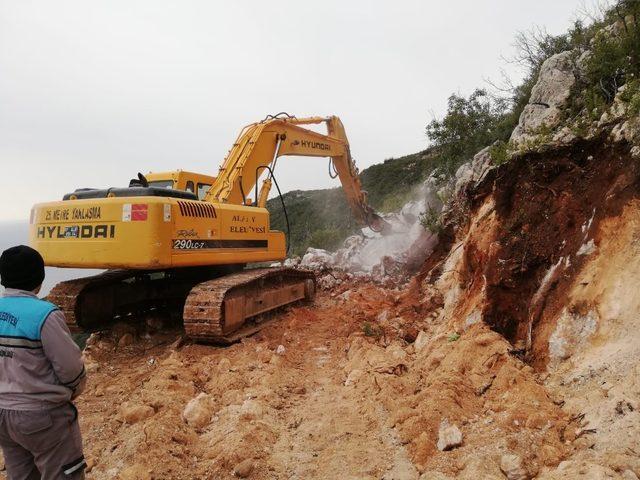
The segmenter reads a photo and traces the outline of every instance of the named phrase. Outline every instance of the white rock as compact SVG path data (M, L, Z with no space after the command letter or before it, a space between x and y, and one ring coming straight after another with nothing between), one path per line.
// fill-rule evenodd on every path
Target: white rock
M425 331L421 330L418 334L413 344L415 351L415 352L419 352L423 350L426 346L428 344L429 338L428 334Z
M481 320L482 316L481 312L480 310L476 308L466 317L465 322L465 329L477 323Z
M357 384L361 378L362 378L364 373L362 370L358 369L353 369L348 375L344 383L345 386L348 386Z
M241 478L246 478L250 475L253 470L254 465L252 459L246 459L237 465L236 465L234 469L234 476Z
M352 268L353 258L360 250L366 241L362 235L354 235L349 237L343 242L342 247L335 252L334 257L334 264L339 268L345 270Z
M335 287L341 283L341 281L331 274L327 274L317 279L317 283L318 287L324 290L329 290Z
M450 190L449 186L443 188L441 179L431 175L422 185L415 189L415 198L405 204L399 212L382 216L390 226L390 231L383 236L367 227L361 230L361 234L348 237L340 248L334 253L315 248L308 248L300 263L301 267L317 270L336 269L346 273L372 275L375 280L382 282L387 280L389 274L394 275L402 273L402 269L410 259L407 255L410 248L425 236L425 230L420 222L420 215L430 208L438 212L442 210L443 206L441 193ZM317 281L320 289L330 289L343 282L326 274ZM418 248L427 256L437 242L437 236L429 235L435 239L432 244L425 243Z
M460 166L456 172L455 177L454 195L459 196L468 185L473 186L479 183L486 175L492 166L492 159L490 153L490 147L486 147L474 155L472 160Z
M211 396L203 392L188 402L183 412L182 417L187 424L197 429L201 429L210 423L211 421L213 410L213 402Z
M574 312L565 307L557 320L555 329L549 338L549 347L550 367L556 366L563 360L567 359L587 344L591 336L595 333L600 319L598 313L594 310L589 310L583 315L578 312Z
M217 367L218 372L221 373L227 373L230 371L231 367L231 363L229 359L225 357L224 357L219 360Z
M337 298L343 301L348 301L352 292L349 290L346 291L339 295L338 296Z
M288 268L294 267L300 264L301 259L297 256L293 256L295 257L288 258L284 260L283 265L285 267L290 267Z
M261 402L257 400L251 399L247 399L242 403L240 410L240 417L246 420L252 420L259 419L264 415L264 410Z
M610 136L614 142L622 142L637 143L637 141L640 136L640 122L637 117L633 117L624 122L616 124L612 130Z
M578 257L579 256L584 255L589 255L595 252L596 251L596 247L593 239L592 239L582 245L581 246L577 252Z
M276 349L276 354L281 355L283 355L284 354L286 350L284 346L282 345L278 345L278 347Z
M461 446L463 439L462 433L455 424L450 424L446 419L441 422L439 430L437 445L438 450L445 451Z
M511 141L517 144L535 137L541 127L555 128L562 119L562 110L570 97L572 88L576 81L574 72L575 68L572 51L565 51L550 57L542 64L539 76L536 84L533 88L529 101L520 116L518 124L512 133Z
M313 248L309 247L307 250L300 263L300 266L311 269L318 270L329 268L334 265L334 260L332 254L326 250Z
M529 475L526 469L523 464L522 458L516 455L512 454L506 454L501 457L500 465L500 469L504 474L508 480L529 480Z
M100 339L100 334L95 332L90 334L85 343L85 347L90 347L96 345Z
M85 370L87 374L95 373L95 372L99 371L100 367L99 363L96 362L92 360L90 361L86 361L85 364Z

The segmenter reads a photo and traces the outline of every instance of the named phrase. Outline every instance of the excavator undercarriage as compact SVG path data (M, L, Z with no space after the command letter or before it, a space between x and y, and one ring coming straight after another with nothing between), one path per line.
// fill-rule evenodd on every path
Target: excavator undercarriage
M183 321L186 335L196 341L220 344L229 344L258 331L266 324L266 314L284 306L298 302L312 300L315 293L315 277L310 271L287 268L260 268L238 271L240 267L182 269L171 271L140 272L121 270L108 271L98 275L62 282L56 285L47 298L64 312L70 329L75 332L86 332L104 328L113 322L145 317L147 313L158 312L168 317Z

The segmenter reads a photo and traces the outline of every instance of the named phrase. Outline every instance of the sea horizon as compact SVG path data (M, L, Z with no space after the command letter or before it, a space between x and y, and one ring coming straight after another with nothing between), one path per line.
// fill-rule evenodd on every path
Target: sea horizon
M29 225L28 221L11 220L0 221L0 252L17 245L29 245L29 240L28 235L29 229ZM41 298L45 297L56 284L62 281L89 276L100 272L103 270L68 268L45 267L45 279L43 283L42 288L38 295ZM0 287L0 293L4 292L4 287Z

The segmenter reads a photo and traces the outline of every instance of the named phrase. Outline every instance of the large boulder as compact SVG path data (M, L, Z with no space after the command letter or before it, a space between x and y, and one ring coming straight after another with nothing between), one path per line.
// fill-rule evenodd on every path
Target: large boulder
M332 267L334 264L334 259L332 254L326 250L309 247L307 250L300 263L301 267L317 270L321 270Z
M521 457L513 454L506 454L501 457L500 464L500 469L508 480L528 480L530 476Z
M336 266L337 267L348 271L352 266L352 259L361 249L365 241L365 239L360 235L353 235L345 239L341 248L336 251L332 258Z
M492 166L492 160L490 152L490 147L486 147L474 155L472 160L460 166L456 172L455 177L454 195L458 197L468 188L473 189L485 176Z
M574 54L570 51L565 51L550 57L542 64L538 80L532 91L529 102L521 113L518 124L512 133L511 140L514 144L519 144L535 138L542 128L552 129L559 125L562 118L562 110L566 105L570 97L572 89L576 81Z

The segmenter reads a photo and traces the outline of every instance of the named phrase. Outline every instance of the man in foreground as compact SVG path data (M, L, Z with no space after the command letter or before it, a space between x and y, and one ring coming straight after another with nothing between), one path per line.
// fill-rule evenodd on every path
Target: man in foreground
M80 350L71 337L62 312L56 306L37 297L45 276L43 259L37 251L27 246L17 246L5 250L0 257L0 282L6 289L0 300L0 443L4 456L8 480L34 480L83 479L86 464L83 456L81 435L75 406L70 402L80 394L85 384L85 371Z

